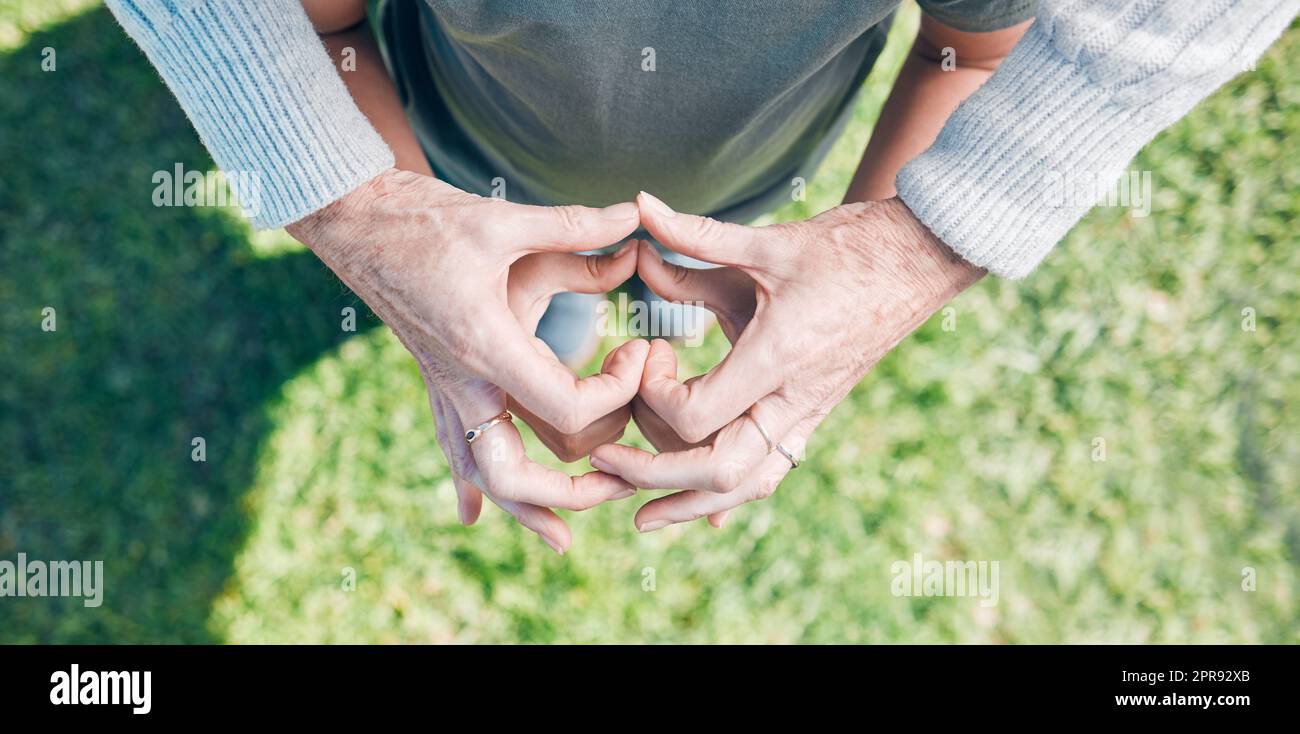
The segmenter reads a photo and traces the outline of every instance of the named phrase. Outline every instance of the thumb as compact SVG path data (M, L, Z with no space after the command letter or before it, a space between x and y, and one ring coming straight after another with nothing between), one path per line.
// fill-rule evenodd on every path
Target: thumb
M643 191L638 196L637 203L641 213L641 225L656 239L671 250L707 262L744 269L764 265L764 240L757 235L758 229L742 225L721 222L710 218L676 212L656 197Z
M619 242L634 232L639 226L638 208L634 203L625 202L600 209L576 205L542 206L511 204L507 215L499 218L495 232L509 242L509 247L518 253L555 252L579 252L598 249Z

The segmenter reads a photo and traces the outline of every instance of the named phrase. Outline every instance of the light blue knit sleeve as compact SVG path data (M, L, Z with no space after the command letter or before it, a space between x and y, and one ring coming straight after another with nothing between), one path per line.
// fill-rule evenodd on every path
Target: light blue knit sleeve
M299 2L295 0L105 0L117 20L143 50L180 103L212 157L231 181L251 182L236 193L256 228L272 228L291 223L335 200L394 164L393 154L354 103Z
M1229 79L1247 69L1282 33L1300 9L1298 0L1041 0L1037 20L990 80L959 106L946 123L933 146L902 168L896 180L899 196L932 232L966 260L1004 277L1023 278L1113 186L1141 148Z

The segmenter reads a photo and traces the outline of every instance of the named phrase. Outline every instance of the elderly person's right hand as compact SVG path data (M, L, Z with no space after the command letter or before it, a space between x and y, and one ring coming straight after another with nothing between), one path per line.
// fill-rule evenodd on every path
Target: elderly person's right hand
M546 507L579 510L634 493L634 488L622 479L597 471L574 477L533 464L525 455L520 433L508 422L498 424L470 444L464 431L494 418L507 408L507 394L535 418L563 434L577 434L595 421L625 409L637 392L649 345L635 340L612 353L601 374L579 379L524 328L512 310L508 289L512 265L524 258L590 250L621 241L638 228L638 207L630 202L599 209L576 206L535 207L475 196L428 176L391 169L333 203L287 228L290 234L306 245L385 321L419 363L438 424L440 443L448 455L460 500L461 521L470 522L477 516L479 490L563 554L572 541L567 525ZM581 272L552 259L565 272ZM578 284L563 284L563 290L578 290Z

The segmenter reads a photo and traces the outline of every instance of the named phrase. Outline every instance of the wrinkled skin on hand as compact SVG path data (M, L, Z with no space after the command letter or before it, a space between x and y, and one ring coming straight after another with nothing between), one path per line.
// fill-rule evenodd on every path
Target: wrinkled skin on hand
M463 522L477 518L483 493L562 554L573 541L567 525L550 508L578 510L635 493L633 487L620 478L598 471L575 477L541 467L526 457L518 430L509 422L495 427L469 445L463 431L497 415L513 400L534 424L552 427L556 435L579 435L595 423L603 436L637 391L648 345L634 341L611 353L601 374L579 379L521 324L517 311L532 319L557 290L596 289L617 275L616 266L630 273L632 257L596 259L570 254L620 242L639 226L637 206L630 202L606 208L527 206L471 195L430 177L391 169L341 199L289 227L289 233L309 247L384 320L418 362L438 425L439 441L451 464ZM538 275L557 277L555 284L544 284ZM516 294L511 303L512 271Z
M807 221L752 228L674 212L644 192L639 199L643 226L669 249L725 267L715 270L689 270L661 262L649 248L638 253L638 270L653 289L671 300L702 301L715 312L733 348L725 359L705 375L683 383L677 380L676 356L666 341L653 342L633 408L635 420L661 453L653 454L613 443L593 449L591 464L641 487L685 490L649 502L638 511L634 522L642 532L703 517L720 526L730 508L771 495L792 466L782 454L770 450L754 422L758 419L775 440L801 457L810 434L877 361L942 305L983 276L983 271L958 258L925 228L899 200L843 205Z

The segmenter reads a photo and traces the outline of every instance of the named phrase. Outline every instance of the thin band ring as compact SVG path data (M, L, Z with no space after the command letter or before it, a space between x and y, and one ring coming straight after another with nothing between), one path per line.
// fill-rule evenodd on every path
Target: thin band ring
M467 444L471 444L480 437L488 430L497 425L504 422L511 422L513 418L509 411L502 410L502 412L490 420L480 424L474 428L465 432L465 439Z
M753 413L752 410L745 412L749 417L761 435L767 446L767 451L769 454L776 449L776 444L769 433Z
M800 464L800 460L796 458L794 454L786 447L782 444L778 442L775 445L776 450L784 456L792 465L792 470L798 468Z
M800 462L790 450L782 444L773 440L770 434L753 413L752 410L746 412L764 440L767 446L769 454L776 451L782 454L792 465L792 469L798 468Z

